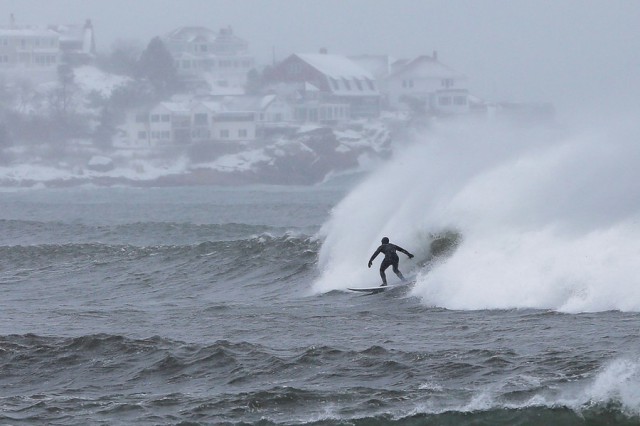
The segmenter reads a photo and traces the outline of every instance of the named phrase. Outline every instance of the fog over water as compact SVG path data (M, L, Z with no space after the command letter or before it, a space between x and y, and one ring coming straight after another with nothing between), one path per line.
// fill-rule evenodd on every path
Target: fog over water
M0 10L6 21L13 12L18 23L42 24L51 23L82 23L88 17L94 21L98 50L108 50L117 39L136 39L145 44L153 37L186 25L202 25L216 30L231 25L236 34L248 41L250 50L261 64L283 59L292 53L316 52L323 47L336 54L387 54L400 58L408 58L437 51L441 60L468 77L471 93L490 101L553 102L563 117L574 116L575 112L585 110L602 114L636 107L640 98L640 38L637 24L640 20L640 3L635 1L573 0L516 1L484 0L480 1L364 0L289 1L285 0L249 1L214 0L111 0L60 0L53 2L38 0L3 0Z

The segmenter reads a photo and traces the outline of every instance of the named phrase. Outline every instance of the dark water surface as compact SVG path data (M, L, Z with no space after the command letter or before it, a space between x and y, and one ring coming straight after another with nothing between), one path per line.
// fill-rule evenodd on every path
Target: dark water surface
M338 291L314 295L310 287L319 274L317 258L321 243L314 235L345 192L336 188L169 189L108 189L32 190L0 193L0 424L137 424L494 425L557 425L640 424L640 314L609 312L569 314L538 310L452 311L432 306L401 288L371 296Z

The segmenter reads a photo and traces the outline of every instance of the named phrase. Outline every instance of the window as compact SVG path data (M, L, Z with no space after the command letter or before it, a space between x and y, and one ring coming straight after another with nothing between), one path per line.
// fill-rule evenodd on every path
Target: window
M441 81L441 85L444 87L448 88L453 86L454 84L454 80L452 79L444 79Z
M357 87L359 91L363 91L363 88L361 83L360 80L356 79L355 78L355 82Z
M461 106L463 106L467 104L467 100L466 96L455 96L453 99L453 101L454 105Z
M139 131L138 134L138 139L142 139L146 140L147 138L147 132L145 131Z
M440 97L439 100L439 105L442 106L447 106L451 105L451 97L447 96L443 97Z
M302 66L298 63L293 63L288 66L288 71L289 75L296 75L301 73L302 71Z
M242 129L238 130L238 136L241 138L247 138L248 134L247 130L245 129Z
M144 123L149 121L149 118L147 114L136 114L135 121L138 123Z
M368 86L370 90L374 91L375 89L373 82L371 80L367 79L366 81Z
M152 114L151 117L151 122L159 122L160 120L160 115L158 114Z
M339 89L339 85L337 80L333 78L330 78L330 80L332 84L334 91L340 90Z
M161 117L161 121L164 122L170 122L170 118L171 118L169 114L162 114Z
M226 130L220 130L220 138L227 139L229 138L229 130L225 129Z
M194 124L197 125L207 125L208 121L208 118L206 113L198 113L194 115Z
M351 90L351 86L350 83L347 79L343 78L343 81L345 85L346 89L350 91Z
M160 137L161 135L161 139L167 139L167 140L171 138L171 132L169 131L162 131Z

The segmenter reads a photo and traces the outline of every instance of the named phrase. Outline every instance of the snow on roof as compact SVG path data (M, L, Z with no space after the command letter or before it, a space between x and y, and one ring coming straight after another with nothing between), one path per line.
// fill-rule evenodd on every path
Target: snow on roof
M220 102L212 101L200 101L199 104L200 105L209 110L213 112L219 112L223 110L223 108Z
M451 68L438 61L438 60L426 55L422 55L417 57L397 68L397 70L389 77L391 78L403 75L409 73L413 76L419 78L462 78L463 76Z
M352 79L352 78L373 80L374 78L369 72L345 56L326 54L298 54L297 56L304 61L324 74L335 79L342 79L340 78Z
M60 34L60 41L80 41L84 39L84 33L85 27L80 25L67 24L65 25L50 25L48 28L56 33Z
M274 94L270 94L270 95L263 96L261 100L260 105L261 110L263 110L269 106L277 97L278 96Z
M215 41L218 35L215 31L205 27L193 26L185 26L176 29L167 34L166 37L170 39L183 40L188 42L192 42L198 40L205 40L211 42Z
M59 34L49 29L36 27L20 27L18 28L0 28L0 36L13 37L54 37L59 38Z
M179 114L190 114L191 109L188 103L178 102L172 102L164 101L166 102L161 102L157 105L163 107L171 112Z
M262 100L263 102L262 96L229 96L224 98L224 102L225 110L231 112L253 112L261 110Z

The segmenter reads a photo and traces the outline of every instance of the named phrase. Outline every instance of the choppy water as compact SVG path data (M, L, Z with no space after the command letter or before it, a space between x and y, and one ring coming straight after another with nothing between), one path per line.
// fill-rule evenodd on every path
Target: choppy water
M330 188L300 189L271 188L227 190L207 188L147 189L92 189L35 190L0 193L0 424L147 424L482 425L535 425L638 424L640 420L640 315L634 312L560 313L546 309L453 310L437 307L406 287L371 296L336 290L319 292L313 287L322 274L317 260L322 243L315 235L345 191ZM369 252L358 255L364 268Z

